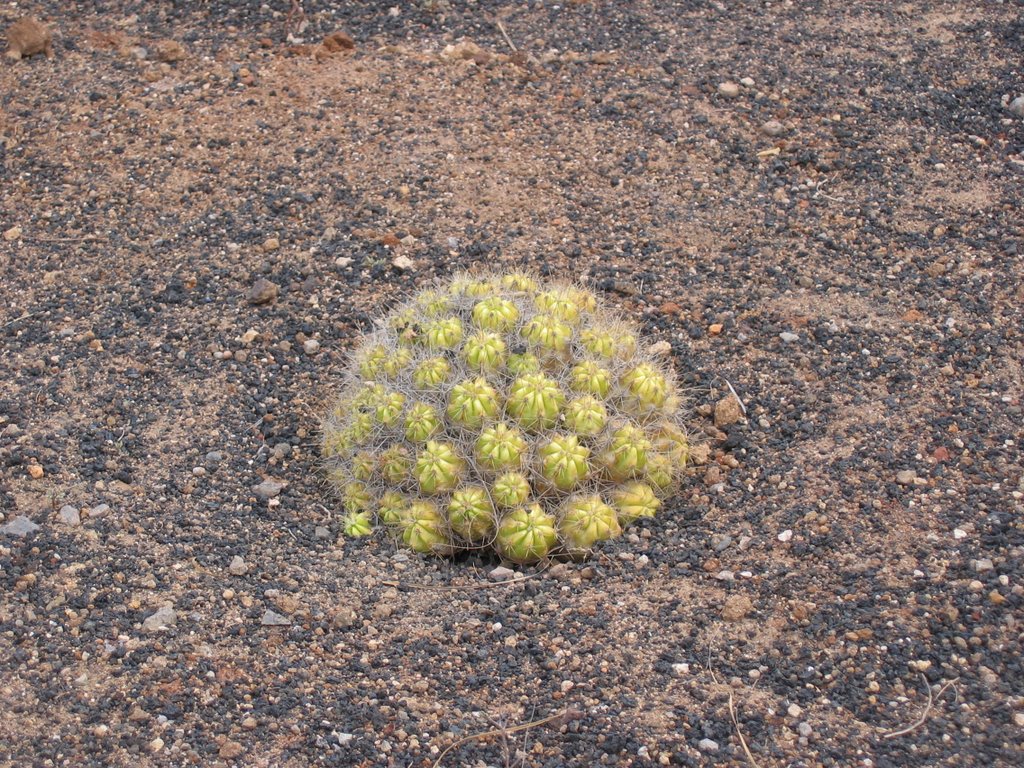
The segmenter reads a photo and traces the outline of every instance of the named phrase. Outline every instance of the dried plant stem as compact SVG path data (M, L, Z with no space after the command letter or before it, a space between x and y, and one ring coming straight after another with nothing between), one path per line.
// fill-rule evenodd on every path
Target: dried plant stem
M453 743L442 752L433 764L432 768L438 768L445 756L450 752L462 745L473 740L497 736L506 736L513 733L529 730L531 728L549 723L564 717L570 712L566 709L550 716L515 726L488 730L465 737Z
M39 310L34 312L26 313L12 320L0 327L0 329L4 329L19 322L37 315L42 314L44 310Z
M728 707L733 724L745 755L750 764L755 768L759 768L758 764L754 758L749 748L745 738L740 728L734 705L733 694L730 692L728 700Z
M955 684L960 678L956 678L944 684L934 696L929 685L926 677L922 674L921 676L926 688L928 695L928 701L920 717L914 722L909 725L894 731L884 733L880 738L887 739L892 739L912 732L925 723L936 699L941 696L947 689Z
M504 26L499 19L496 23L498 28L506 42L512 50L514 52L518 52L518 49L509 36Z
M440 585L420 584L387 580L381 581L382 584L398 588L428 590L473 590L486 589L520 583L536 578L543 574L546 568L531 574L517 577L512 579L494 582L465 585Z
M747 414L747 409L743 401L738 394L733 386L728 380L723 378L729 389L732 394L740 406L742 412L745 417Z

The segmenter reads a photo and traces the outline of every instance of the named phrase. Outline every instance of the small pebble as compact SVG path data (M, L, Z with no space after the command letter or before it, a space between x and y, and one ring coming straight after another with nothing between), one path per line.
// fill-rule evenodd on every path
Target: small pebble
M248 302L253 305L263 305L271 302L279 295L279 287L272 282L264 278L258 278L246 292L245 297Z
M0 528L0 532L5 534L22 538L39 529L39 525L23 515L20 515L15 517L9 522Z
M711 544L716 553L721 553L733 543L733 537L727 534L715 534L710 537Z
M392 259L392 266L399 271L410 271L414 269L416 263L411 259L404 255L398 255Z
M144 620L142 626L143 631L151 633L161 631L167 629L176 625L177 617L176 613L171 605L164 605L151 615Z
M513 570L503 566L497 566L488 573L488 578L492 581L498 582L511 580L516 577L516 572Z
M718 85L718 93L727 98L736 98L740 92L740 87L737 83L731 82L723 82Z
M320 342L314 339L307 339L303 344L303 351L308 355L314 355L318 353L320 349Z
M1010 112L1020 117L1024 118L1024 95L1017 97L1010 102L1007 107Z
M740 621L752 612L754 608L752 601L746 595L740 594L733 594L727 598L721 614L724 621Z
M911 485L914 483L916 476L916 472L913 470L902 470L896 474L896 482L901 485Z
M278 496L285 486L285 483L272 480L265 480L252 488L257 497L264 500L269 500Z
M798 724L797 728L799 735L805 738L809 738L812 734L813 730L809 723L805 721Z
M660 357L668 357L671 353L671 344L665 340L661 340L656 342L649 347L649 350L652 355Z
M779 334L780 339L784 342L789 343L797 342L800 338L798 334L786 331Z
M264 626L287 626L291 625L291 620L267 608L261 620L261 624Z
M719 748L718 742L708 738L703 738L698 743L698 749L703 752L717 752Z
M714 423L716 427L728 426L736 423L742 420L744 416L740 402L731 394L716 403L714 411Z
M76 507L69 505L63 505L58 513L58 518L62 523L71 527L75 527L79 526L81 522L80 513Z
M229 574L240 576L244 575L248 572L248 567L244 560L241 556L235 555L232 559L228 567Z
M787 714L791 717L796 718L800 716L803 711L801 707L794 703L790 703L787 709Z
M785 127L779 120L770 120L762 124L761 131L768 136L773 137L777 137L781 135L785 132Z
M791 529L787 529L782 532L778 534L777 539L781 542L788 542L792 539L793 535L793 531Z
M981 573L993 570L994 568L994 562L989 558L983 558L975 561L974 565L976 572Z
M100 518L105 516L110 510L109 505L102 503L88 509L88 518Z

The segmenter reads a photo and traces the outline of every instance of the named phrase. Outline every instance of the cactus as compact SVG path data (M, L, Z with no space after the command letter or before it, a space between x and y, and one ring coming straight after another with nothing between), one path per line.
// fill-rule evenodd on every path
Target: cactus
M375 521L414 551L443 557L462 550L490 548L508 562L529 563L555 556L583 557L640 518L655 515L678 488L689 451L672 371L644 351L633 328L606 310L591 292L571 284L543 284L529 274L514 273L488 277L458 277L449 285L428 289L396 309L357 347L339 396L323 419L322 451L327 478L340 491L345 536L366 537Z
M537 561L548 555L557 541L554 517L545 511L538 502L526 507L520 507L507 514L502 520L495 542L499 553L508 560L514 563L528 563Z
M563 507L563 512L559 525L559 531L566 550L572 554L590 551L595 543L616 537L622 531L616 511L601 500L597 494L584 497L570 499Z

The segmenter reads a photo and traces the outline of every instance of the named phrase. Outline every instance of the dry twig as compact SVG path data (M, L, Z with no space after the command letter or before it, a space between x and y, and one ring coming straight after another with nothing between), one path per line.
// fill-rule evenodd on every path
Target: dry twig
M884 739L890 739L905 735L915 730L925 723L936 699L942 696L945 691L959 680L959 677L945 683L934 696L926 677L922 674L921 676L926 688L928 695L928 701L925 708L920 716L916 721L909 725L899 729L885 733L880 737Z
M508 580L493 582L487 582L467 585L461 584L437 585L412 583L389 580L381 581L382 584L398 588L428 590L470 590L487 589L501 586L521 583L538 577L544 573L546 569L542 569L532 574L520 576Z
M733 694L730 692L728 700L728 705L731 718L736 732L746 757L750 764L755 768L759 767L750 750L743 734L740 728L734 705Z
M0 329L4 329L21 321L37 315L42 314L44 310L39 310L34 312L26 313L12 320L0 327Z
M465 743L478 739L496 736L505 736L509 734L528 730L531 728L553 722L571 715L571 710L566 709L553 715L516 726L492 729L465 737L453 743L442 752L433 764L432 768L437 768L447 754Z
M516 45L512 41L507 32L504 26L499 19L496 23L498 28L506 42L509 46L513 52L518 52Z
M729 389L732 394L737 401L740 406L742 412L745 417L747 414L747 409L743 401L740 397L735 389L729 380L723 378Z

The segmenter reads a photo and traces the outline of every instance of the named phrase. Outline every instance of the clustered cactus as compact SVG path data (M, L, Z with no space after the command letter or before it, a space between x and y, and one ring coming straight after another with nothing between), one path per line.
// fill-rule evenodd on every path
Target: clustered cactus
M614 316L589 291L567 284L542 285L528 274L515 273L488 277L461 276L446 287L426 290L392 312L357 348L341 393L323 423L323 449L328 477L339 492L345 512L344 533L352 537L368 535L379 523L417 552L445 555L468 549L493 548L504 560L526 564L559 554L581 557L640 517L653 516L678 483L688 456L688 444L681 424L680 401L671 372L641 348L634 329Z

